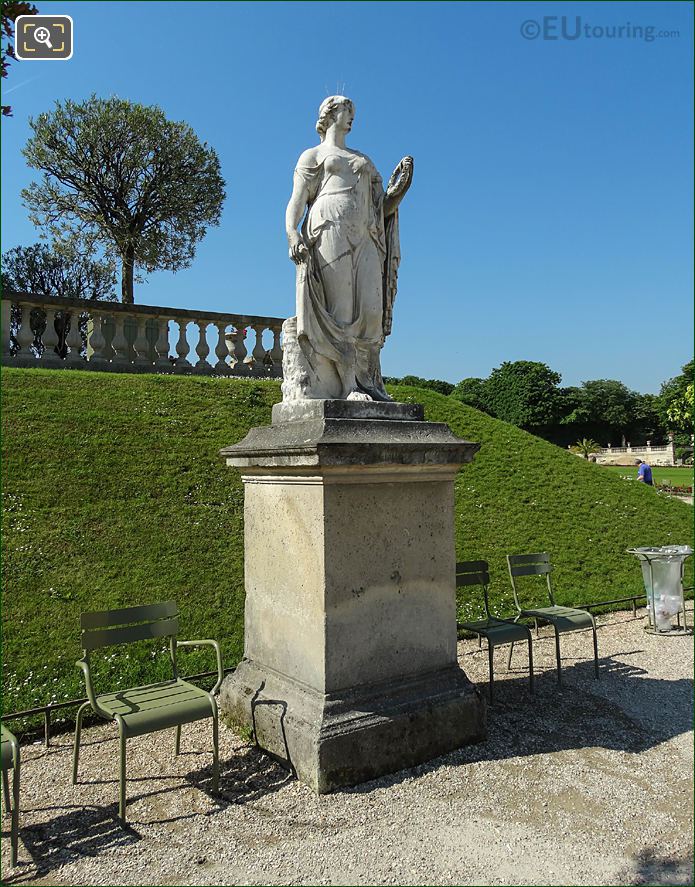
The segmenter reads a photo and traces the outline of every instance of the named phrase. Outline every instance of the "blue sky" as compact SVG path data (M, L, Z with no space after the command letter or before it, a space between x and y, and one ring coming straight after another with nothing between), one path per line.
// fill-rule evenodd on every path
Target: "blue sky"
M355 101L357 117L348 143L370 155L385 179L403 154L415 157L415 181L401 209L401 265L393 331L382 354L384 374L448 379L486 375L504 360L540 360L561 373L567 386L586 379L617 378L639 391L654 392L693 355L692 89L693 7L687 2L402 3L342 2L36 2L41 12L68 13L74 20L75 52L68 62L14 62L4 83L4 102L13 104L14 117L2 121L2 249L38 240L18 194L37 174L25 166L20 150L29 136L28 117L50 109L56 99L111 95L160 106L171 119L184 120L219 153L228 194L220 227L210 229L189 270L153 273L136 291L137 303L283 316L294 314L294 267L287 257L283 220L295 161L303 149L315 143L316 109L325 95L343 91ZM527 39L520 31L528 20L558 39ZM679 35L648 40L634 32L634 25ZM571 36L579 15L582 34L576 41L561 38L561 16ZM596 29L624 26L623 37L609 38Z

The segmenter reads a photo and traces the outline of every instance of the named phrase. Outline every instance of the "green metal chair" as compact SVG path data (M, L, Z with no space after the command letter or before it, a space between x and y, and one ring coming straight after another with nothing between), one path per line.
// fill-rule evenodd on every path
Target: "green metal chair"
M20 751L17 739L4 725L0 725L2 782L5 812L11 811L11 867L17 866L18 842L19 808L20 772ZM12 802L10 798L8 772L11 768L13 772Z
M587 610L560 606L555 603L550 577L553 568L548 553L532 553L534 554L507 555L508 568L515 602L518 612L518 617L533 617L538 631L538 620L544 620L553 626L555 635L557 674L558 684L562 687L560 643L560 633L591 629L593 637L595 679L599 679L598 649L595 619ZM550 601L550 607L523 608L521 604L516 579L527 576L545 576L548 597ZM513 643L509 655L509 662L512 663Z
M181 726L211 716L213 721L213 791L217 791L219 779L218 712L215 696L224 678L219 644L213 640L178 641L178 611L175 602L169 602L113 610L86 612L81 615L81 644L84 655L76 664L83 671L88 699L79 709L77 714L73 760L73 784L77 783L81 726L85 709L90 706L103 719L116 721L120 740L119 816L124 825L126 820L125 768L127 739L176 726L175 755L180 753ZM90 653L101 648L167 637L173 673L172 680L98 695L94 691L90 667ZM177 647L211 646L216 653L218 679L211 692L207 692L179 678L177 668Z
M484 606L486 618L479 621L458 623L458 627L476 633L479 638L485 637L488 645L489 675L489 696L492 703L494 682L493 663L494 646L512 644L516 641L528 641L530 693L534 693L532 635L528 627L513 620L496 617L490 612L488 595L489 577L489 569L487 561L471 561L456 563L456 588L477 585L482 586Z

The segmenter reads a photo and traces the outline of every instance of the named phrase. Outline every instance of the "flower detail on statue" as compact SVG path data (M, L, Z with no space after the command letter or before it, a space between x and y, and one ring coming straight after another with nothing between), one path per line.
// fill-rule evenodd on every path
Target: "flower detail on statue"
M302 153L295 168L293 193L287 208L286 223L291 258L297 265L297 316L284 325L283 374L283 400L337 398L356 400L391 400L384 388L380 366L380 351L391 328L399 262L398 205L412 183L413 159L406 156L395 169L385 192L381 177L367 156L345 146L345 136L351 129L354 112L352 101L342 96L331 96L322 102L316 127L322 143Z

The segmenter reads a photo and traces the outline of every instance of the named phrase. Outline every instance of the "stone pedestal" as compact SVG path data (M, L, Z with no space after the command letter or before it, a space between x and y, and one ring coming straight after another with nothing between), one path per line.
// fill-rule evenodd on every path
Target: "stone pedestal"
M444 424L424 422L420 405L319 400L275 405L272 426L253 429L243 441L222 451L229 465L240 468L245 487L245 656L235 672L224 681L221 697L222 711L235 722L253 727L259 745L294 768L299 778L321 793L413 765L485 737L485 704L456 662L454 479L460 465L471 460L479 445L457 439Z

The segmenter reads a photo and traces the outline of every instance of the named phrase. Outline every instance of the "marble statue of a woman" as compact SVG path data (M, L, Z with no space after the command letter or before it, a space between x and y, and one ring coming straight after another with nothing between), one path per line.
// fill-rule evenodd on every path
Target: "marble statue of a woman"
M367 156L344 145L354 117L354 104L345 96L331 96L322 101L316 126L321 143L303 152L295 167L293 192L285 215L290 258L297 264L297 316L284 323L283 400L334 398L354 400L391 400L384 388L380 367L380 351L390 331L399 260L398 207L412 180L413 158L405 157L396 168L384 192L381 177Z

